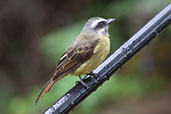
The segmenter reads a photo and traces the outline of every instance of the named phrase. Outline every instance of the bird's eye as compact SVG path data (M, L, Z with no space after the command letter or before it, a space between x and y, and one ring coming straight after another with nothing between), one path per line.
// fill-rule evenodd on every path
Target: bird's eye
M95 30L100 29L104 27L105 27L106 24L105 21L102 21L100 22L96 25Z
M98 26L103 27L105 25L105 21L102 21L98 23Z

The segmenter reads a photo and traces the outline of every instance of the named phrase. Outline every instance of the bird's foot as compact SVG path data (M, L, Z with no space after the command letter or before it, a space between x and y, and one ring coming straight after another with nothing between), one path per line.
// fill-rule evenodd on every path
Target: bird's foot
M85 87L88 88L90 87L84 82L83 83L83 78L82 80L81 76L79 76L80 80L79 82Z
M90 75L94 77L95 78L97 78L98 75L92 72L88 72L90 73L87 73L87 75Z

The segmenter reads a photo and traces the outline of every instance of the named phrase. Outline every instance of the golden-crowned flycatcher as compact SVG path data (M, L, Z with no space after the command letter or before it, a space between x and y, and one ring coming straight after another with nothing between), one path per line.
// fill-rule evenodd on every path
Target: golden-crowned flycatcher
M99 17L94 17L92 18L91 18L87 21L82 30L82 31L76 38L69 46L63 54L60 59L57 65L55 72L52 77L47 83L44 88L41 92L36 101L36 105L38 103L41 98L46 92L50 90L50 89L54 84L57 81L67 75L70 74L78 76L88 73L95 69L99 64L103 62L109 52L110 48L110 43L109 36L108 32L109 24L113 22L116 19L110 18L111 19L106 19Z

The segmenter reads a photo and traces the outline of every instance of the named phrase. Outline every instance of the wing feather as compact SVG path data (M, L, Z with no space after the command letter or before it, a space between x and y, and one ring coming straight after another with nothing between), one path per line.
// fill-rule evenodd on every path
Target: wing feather
M98 40L95 41L90 43L87 43L83 45L76 46L73 50L69 51L66 51L61 58L57 65L56 70L56 74L51 78L54 80L55 80L63 74L63 73L70 72L75 69L79 67L81 64L87 60L93 55L94 49L98 42Z
M68 74L72 71L79 67L82 63L86 61L93 55L94 51L95 48L98 42L98 40L93 41L95 42L89 42L82 45L79 45L75 47L75 48L71 50L69 49L61 56L60 60L57 65L56 68L55 72L52 78L50 79L41 92L36 101L36 105L37 104L43 95L50 90L56 81L62 78Z

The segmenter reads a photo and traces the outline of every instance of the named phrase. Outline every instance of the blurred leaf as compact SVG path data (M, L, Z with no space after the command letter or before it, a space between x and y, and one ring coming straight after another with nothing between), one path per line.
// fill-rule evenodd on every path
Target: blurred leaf
M44 37L41 43L40 44L43 54L47 57L47 62L49 62L56 63L57 57L59 58L66 49L70 43L74 40L79 33L80 33L83 26L83 22L81 22L73 24L61 29L57 30L53 31L55 32L50 33Z
M27 111L28 113L29 108L28 110L28 105L24 99L20 97L16 97L13 99L12 100L9 105L9 112L12 114L26 114Z

